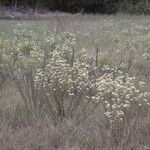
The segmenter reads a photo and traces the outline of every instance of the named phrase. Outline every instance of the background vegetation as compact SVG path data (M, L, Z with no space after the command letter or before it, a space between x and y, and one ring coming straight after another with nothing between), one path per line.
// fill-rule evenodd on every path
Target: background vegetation
M21 0L23 1L17 0L1 0L0 2L2 6L6 6L15 9L19 8L30 9L28 8L37 9L58 10L62 11L73 12L80 12L78 11L93 13L97 13L95 12L102 13L115 13L119 11L129 13L139 13L139 14L143 13L148 14L150 11L150 1L148 0Z

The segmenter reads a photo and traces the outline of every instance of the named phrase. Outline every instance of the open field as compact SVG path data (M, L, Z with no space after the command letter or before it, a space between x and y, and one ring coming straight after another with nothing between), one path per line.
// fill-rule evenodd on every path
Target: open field
M150 149L150 16L110 15L82 15L78 14L76 15L52 16L51 18L39 20L19 20L0 20L0 119L0 150L83 150L146 150Z

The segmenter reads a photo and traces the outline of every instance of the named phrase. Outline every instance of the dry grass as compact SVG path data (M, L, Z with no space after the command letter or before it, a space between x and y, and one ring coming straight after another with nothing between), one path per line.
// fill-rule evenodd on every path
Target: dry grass
M77 119L64 119L55 123L47 111L47 113L40 112L42 117L36 118L25 106L17 88L11 80L11 78L7 79L3 84L4 77L7 77L7 71L0 75L0 87L1 85L0 94L0 150L146 150L150 149L150 116L149 107L144 107L139 110L130 110L133 117L129 121L127 118L120 124L114 124L114 126L110 128L108 121L104 115L102 106L98 106L96 110L91 113L86 119L81 122ZM20 22L26 28L31 29L39 33L39 35L44 31L49 31L53 33L59 34L65 31L74 33L77 40L77 43L75 49L78 50L82 47L86 48L91 59L98 55L97 49L99 51L99 55L96 59L96 65L100 66L104 64L114 67L118 67L131 75L138 77L138 79L146 82L144 90L150 92L150 67L149 62L143 58L143 54L148 47L146 42L150 40L149 34L150 30L150 20L149 16L137 16L119 15L115 16L99 15L78 15L70 16L70 15L59 17L53 14L53 17L40 21L20 21L14 20L8 21L0 20L0 33L5 32L8 38L12 37L12 31ZM126 40L127 42L124 47L115 47L116 36L121 35L124 44ZM126 30L131 31L131 35L121 34ZM118 49L122 51L117 52ZM137 111L139 115L136 115Z

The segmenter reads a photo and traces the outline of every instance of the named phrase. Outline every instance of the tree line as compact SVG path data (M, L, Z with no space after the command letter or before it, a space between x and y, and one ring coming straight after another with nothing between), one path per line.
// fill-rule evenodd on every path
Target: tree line
M74 12L79 12L98 13L115 13L119 11L130 13L150 13L150 0L0 0L0 4L5 7L13 8L36 9L46 9L54 11L57 10L61 11Z

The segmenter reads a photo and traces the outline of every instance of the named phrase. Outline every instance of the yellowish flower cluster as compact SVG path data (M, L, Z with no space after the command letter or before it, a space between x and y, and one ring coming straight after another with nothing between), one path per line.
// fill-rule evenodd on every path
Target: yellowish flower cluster
M122 121L125 115L127 115L128 109L135 105L140 106L144 105L142 104L150 105L150 104L147 98L150 93L140 91L136 86L136 81L134 77L129 77L129 75L124 75L123 72L114 70L112 73L107 73L97 79L96 86L97 84L97 95L93 96L92 99L98 102L103 100L105 107L105 114L106 116L109 120L111 122L119 120ZM140 82L138 85L141 86L144 84Z

